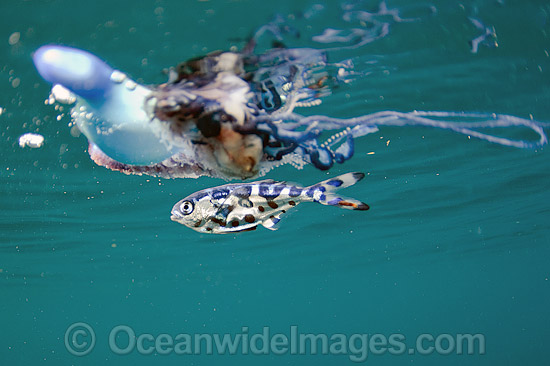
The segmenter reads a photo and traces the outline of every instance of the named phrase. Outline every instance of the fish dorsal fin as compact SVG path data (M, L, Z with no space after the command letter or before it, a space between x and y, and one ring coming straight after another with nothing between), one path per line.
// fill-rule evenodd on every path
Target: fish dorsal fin
M282 212L278 214L273 216L263 221L262 224L264 227L270 230L276 230L278 229L280 224Z

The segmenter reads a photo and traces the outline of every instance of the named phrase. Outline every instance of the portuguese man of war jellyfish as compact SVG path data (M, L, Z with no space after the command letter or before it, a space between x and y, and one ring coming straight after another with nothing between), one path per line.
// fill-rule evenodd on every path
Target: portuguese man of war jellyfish
M353 157L355 139L377 131L380 126L425 126L449 130L498 144L521 148L538 148L548 142L544 129L546 124L513 116L496 114L434 111L418 111L410 112L384 111L347 119L341 119L320 115L305 116L297 113L296 108L317 106L338 85L347 83L359 74L354 71L352 59L329 63L327 55L333 49L354 49L386 36L394 23L417 20L404 17L395 9L390 9L382 2L377 13L358 10L354 4L343 6L345 21L360 20L365 27L342 30L328 28L314 39L319 43L342 43L341 46L323 49L283 47L283 34L294 32L281 17L260 28L239 52L215 52L186 61L171 69L168 82L155 86L140 85L96 56L83 50L56 45L44 45L35 52L33 59L39 74L54 87L54 96L74 103L72 119L88 140L90 157L99 165L129 174L145 174L168 178L209 176L228 180L258 177L283 164L291 164L298 168L310 163L320 170L330 169L335 163L342 163ZM490 134L487 129L521 127L534 131L539 136L535 141L515 140ZM259 38L268 33L274 38L271 48L259 52ZM427 13L436 13L431 6Z

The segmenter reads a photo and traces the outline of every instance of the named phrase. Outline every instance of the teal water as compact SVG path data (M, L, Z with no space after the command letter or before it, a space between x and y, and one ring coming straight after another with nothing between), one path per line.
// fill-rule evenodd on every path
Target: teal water
M345 192L372 205L369 212L354 212L311 204L298 207L276 232L261 229L240 235L205 236L169 221L173 203L194 191L223 183L215 179L170 180L124 175L94 165L88 157L86 138L71 136L68 116L43 103L50 89L33 68L30 54L43 43L60 43L90 50L143 83L163 83L162 69L191 57L237 44L276 13L288 14L310 7L311 1L208 1L170 2L100 1L88 2L15 0L1 2L0 46L0 179L1 201L0 222L0 360L2 365L209 364L323 365L352 364L350 346L346 354L225 354L140 354L137 349L125 356L115 353L109 343L109 333L119 325L129 326L138 335L219 334L262 333L264 326L290 337L292 325L301 333L354 335L358 334L405 335L407 350L419 334L482 334L485 340L485 354L390 354L377 355L370 351L366 364L541 365L549 363L550 291L550 215L548 190L550 161L546 147L535 151L507 148L437 129L392 127L358 140L355 158L330 170L331 176L350 171L365 171L368 177ZM550 122L550 5L545 1L486 1L433 1L439 12L418 22L395 24L387 37L359 49L339 53L337 57L356 57L357 64L375 59L385 68L336 91L315 113L347 118L382 110L442 110L498 112ZM72 323L86 322L96 334L94 350L83 356L74 356L65 345L65 333ZM481 47L477 54L470 53L468 41L479 34L466 17L473 14L496 28L499 48ZM267 177L310 184L327 178L327 173L308 167L300 171L284 166ZM331 3L320 17L304 25L304 35L308 30L342 26ZM46 141L42 149L20 149L16 139L25 132L40 132ZM76 346L92 340L83 335L76 337ZM403 7L407 1L388 1L390 6ZM121 347L129 341L123 335L116 342Z

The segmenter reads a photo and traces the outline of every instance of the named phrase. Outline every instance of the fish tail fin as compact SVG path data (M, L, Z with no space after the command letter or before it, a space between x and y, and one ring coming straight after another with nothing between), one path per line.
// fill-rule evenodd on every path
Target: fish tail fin
M363 202L355 199L342 196L335 193L337 190L351 186L364 178L365 174L358 172L351 173L348 173L323 181L307 188L307 195L311 197L313 201L325 205L335 206L347 209L358 210L368 210L369 206Z

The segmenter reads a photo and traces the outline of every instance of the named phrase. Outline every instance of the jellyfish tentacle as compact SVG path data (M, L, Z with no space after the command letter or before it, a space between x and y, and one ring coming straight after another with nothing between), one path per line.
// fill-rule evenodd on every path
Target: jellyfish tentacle
M280 160L285 154L297 153L321 170L329 169L335 163L342 163L348 160L354 155L355 145L355 138L376 132L383 126L415 126L436 128L450 130L465 135L505 146L534 149L538 148L548 143L548 139L544 130L550 125L535 121L508 115L497 114L430 111L398 112L394 111L383 111L347 119L339 119L321 115L305 116L290 112L277 114L277 119L273 120L274 115L265 115L258 118L256 122L259 130L263 130L273 140L284 146L274 154L275 159ZM516 140L479 131L483 129L514 128L525 128L532 131L538 135L538 139L533 141ZM319 141L320 137L323 132L334 132L323 143Z

